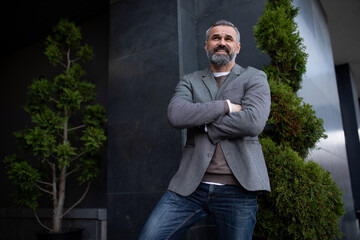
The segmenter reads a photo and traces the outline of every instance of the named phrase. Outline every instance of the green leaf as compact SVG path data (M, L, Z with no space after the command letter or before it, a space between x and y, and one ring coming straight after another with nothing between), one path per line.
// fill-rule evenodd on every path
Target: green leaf
M80 82L79 85L79 91L82 97L82 102L86 104L94 100L95 98L95 85L91 83L87 82Z
M101 128L90 126L91 127L87 127L83 132L83 136L81 138L82 142L83 140L85 145L86 150L90 151L91 153L95 153L99 151L103 145L106 140L106 138L104 130Z
M92 47L88 46L90 45L84 44L86 45L81 46L78 52L77 51L77 56L81 58L83 61L87 61L92 59L93 57L94 56Z
M90 126L99 127L103 126L105 122L106 114L105 110L101 105L97 104L93 105L91 105L86 107L84 117L84 122L85 124Z
M31 148L33 151L34 156L43 156L41 157L46 158L50 157L53 152L55 148L56 141L56 137L50 133L47 129L43 129L38 126L34 127L36 128L30 129L26 129L23 133L23 137L27 146Z
M25 161L21 161L16 155L9 155L4 158L4 162L7 170L7 174L10 180L12 180L17 187L16 197L16 201L17 205L22 206L27 206L31 208L36 208L38 204L37 205L37 200L40 195L35 185L36 181L40 179L41 176L37 169L33 168L29 163Z
M56 147L55 152L57 159L59 163L59 168L61 168L64 166L65 166L69 167L72 159L77 155L76 150L77 150L76 148L71 146L69 142L65 143L67 144L60 144Z
M39 78L41 79L35 79L32 84L28 87L28 91L27 93L29 97L29 102L25 108L26 112L30 114L37 112L45 105L50 101L50 99L52 92L52 84L48 80L44 78Z
M88 154L81 158L79 165L81 166L81 172L77 179L78 180L80 184L82 184L86 182L95 180L98 176L100 171L99 168L99 156L95 155Z
M58 109L65 109L72 112L73 111L79 110L81 106L83 98L78 90L74 91L70 89L64 88L60 94L60 98L57 104Z
M46 49L44 53L48 58L51 64L55 66L64 60L65 57L60 48L59 44L57 43L49 36L47 39L46 45L47 45Z
M79 83L77 82L84 76L85 72L82 67L78 64L77 63L73 63L66 74L70 79L74 79L76 80L75 83ZM71 86L65 86L68 88Z
M56 113L52 111L49 107L45 106L39 111L38 112L31 115L32 122L38 125L41 129L46 129L50 132L56 134L60 134L58 130L62 130L63 128L63 124L65 120L60 115L60 113Z

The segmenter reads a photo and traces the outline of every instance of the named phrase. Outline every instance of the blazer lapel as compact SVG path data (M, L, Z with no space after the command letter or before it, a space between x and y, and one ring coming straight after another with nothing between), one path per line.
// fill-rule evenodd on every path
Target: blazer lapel
M223 84L220 88L215 97L215 99L219 100L223 92L229 84L243 72L243 68L240 66L236 64L235 64L231 70L228 77L227 78Z
M214 78L213 74L209 68L205 70L203 75L202 80L209 91L211 96L212 100L216 100L215 99L219 100L222 93L231 82L242 73L244 69L240 66L236 64L235 64L232 69L229 75L223 84L220 89L218 89Z
M211 96L211 99L214 100L216 95L218 91L215 80L211 71L209 67L208 69L205 70L203 76L202 75L202 80L205 85L209 91Z

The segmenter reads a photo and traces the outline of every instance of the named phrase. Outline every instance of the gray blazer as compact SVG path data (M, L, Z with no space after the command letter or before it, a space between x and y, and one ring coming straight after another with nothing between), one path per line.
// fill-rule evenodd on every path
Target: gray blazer
M250 191L270 191L270 184L261 146L258 140L258 136L265 126L270 110L270 90L265 73L252 67L243 68L235 64L223 85L218 89L212 73L210 69L195 72L184 77L176 87L168 108L168 118L171 125L176 128L181 129L187 128L187 138L179 168L169 185L168 189L181 195L186 196L195 191L202 179L212 158L217 143L220 143L227 162L235 177L244 188ZM224 115L224 103L226 99L242 106L242 111ZM205 123L207 127L207 132L203 131Z

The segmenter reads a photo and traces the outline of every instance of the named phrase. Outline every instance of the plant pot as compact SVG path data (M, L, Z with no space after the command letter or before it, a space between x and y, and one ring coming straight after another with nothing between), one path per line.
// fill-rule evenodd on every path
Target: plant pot
M73 228L75 229L70 229L67 231L57 233L41 232L37 234L37 240L81 240L82 238L82 233L84 229L78 228Z

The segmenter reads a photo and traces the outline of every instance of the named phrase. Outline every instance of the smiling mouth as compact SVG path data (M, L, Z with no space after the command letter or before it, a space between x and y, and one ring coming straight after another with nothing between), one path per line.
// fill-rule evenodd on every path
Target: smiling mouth
M216 52L229 54L228 53L226 50L222 49L218 50L214 51Z
M219 46L215 48L214 51L215 53L228 54L230 53L229 49L225 48L227 47L221 47Z

